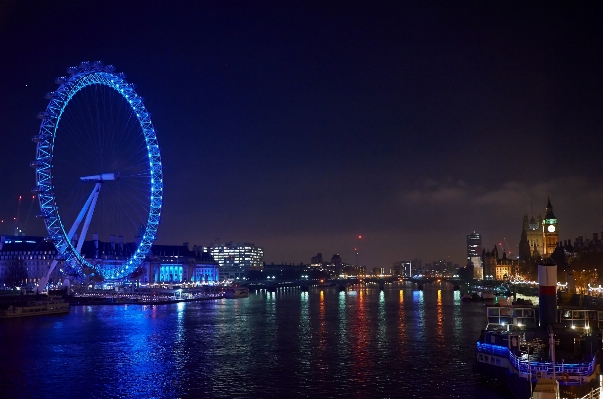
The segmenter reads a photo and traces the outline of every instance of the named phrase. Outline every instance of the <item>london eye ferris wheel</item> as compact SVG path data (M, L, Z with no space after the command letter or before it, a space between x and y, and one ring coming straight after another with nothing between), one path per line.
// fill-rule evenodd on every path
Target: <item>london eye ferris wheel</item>
M92 63L86 62L67 69L68 76L56 78L57 90L45 94L49 102L45 111L38 114L41 121L39 133L32 140L37 143L36 158L30 165L35 168L36 185L32 192L38 196L40 208L39 217L43 218L48 234L59 254L47 274L38 284L40 290L44 289L58 260L62 261L67 273L76 277L97 276L99 280L118 281L126 279L136 273L147 255L156 237L162 207L163 181L161 157L156 135L149 113L134 86L126 81L124 73L116 73L113 66L97 61ZM86 256L81 252L85 241L94 241L96 246L93 256ZM98 249L98 242L106 244ZM120 261L107 262L108 258Z

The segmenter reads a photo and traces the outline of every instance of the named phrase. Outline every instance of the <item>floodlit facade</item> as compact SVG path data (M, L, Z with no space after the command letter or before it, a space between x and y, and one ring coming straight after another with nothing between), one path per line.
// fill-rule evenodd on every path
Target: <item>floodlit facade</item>
M236 243L231 242L224 244L218 244L208 247L208 251L219 266L219 280L234 280L243 278L248 270L262 270L263 266L263 249L251 243Z
M181 246L155 245L151 248L151 252L147 257L144 263L146 271L145 275L140 277L151 284L164 283L174 284L183 283L189 283L197 285L204 284L212 284L219 281L219 266L208 252L196 246L190 251L187 242Z

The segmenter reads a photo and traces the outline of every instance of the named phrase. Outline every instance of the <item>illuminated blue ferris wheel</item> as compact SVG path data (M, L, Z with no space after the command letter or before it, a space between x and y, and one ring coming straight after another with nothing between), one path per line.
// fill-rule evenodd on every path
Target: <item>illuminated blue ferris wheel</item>
M125 73L116 73L113 66L98 62L85 62L67 69L68 76L57 78L58 90L45 94L49 102L45 111L37 115L42 120L39 132L32 140L37 143L36 159L31 164L36 173L36 185L32 192L38 196L41 213L37 216L43 218L48 234L47 239L53 241L59 255L38 285L40 291L44 289L53 270L59 261L67 273L75 277L96 276L97 280L114 281L124 280L138 272L156 237L161 213L163 190L162 164L156 134L142 98L134 90L135 86L125 81ZM94 242L93 246L83 251L84 242Z

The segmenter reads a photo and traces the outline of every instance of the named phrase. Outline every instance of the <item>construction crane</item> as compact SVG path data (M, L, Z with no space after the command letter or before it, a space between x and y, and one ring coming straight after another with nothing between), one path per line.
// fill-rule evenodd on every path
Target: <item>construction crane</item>
M507 255L508 257L511 253L511 251L507 241L506 238L503 238L503 240L505 244L504 247L502 242L499 242L498 244L501 248Z
M511 253L511 251L507 241L506 238L503 238L504 241L507 249L507 255L508 257Z

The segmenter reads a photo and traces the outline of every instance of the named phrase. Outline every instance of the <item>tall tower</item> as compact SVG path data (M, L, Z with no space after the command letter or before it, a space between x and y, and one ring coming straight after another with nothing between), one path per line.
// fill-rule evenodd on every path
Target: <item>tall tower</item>
M550 257L554 251L557 245L558 237L557 220L553 212L553 208L550 201L549 197L546 209L546 213L542 224L543 238L543 257Z
M467 237L467 256L468 264L472 264L474 268L474 273L473 277L476 279L483 279L483 267L481 259L482 251L482 242L480 234L475 232L468 234Z

